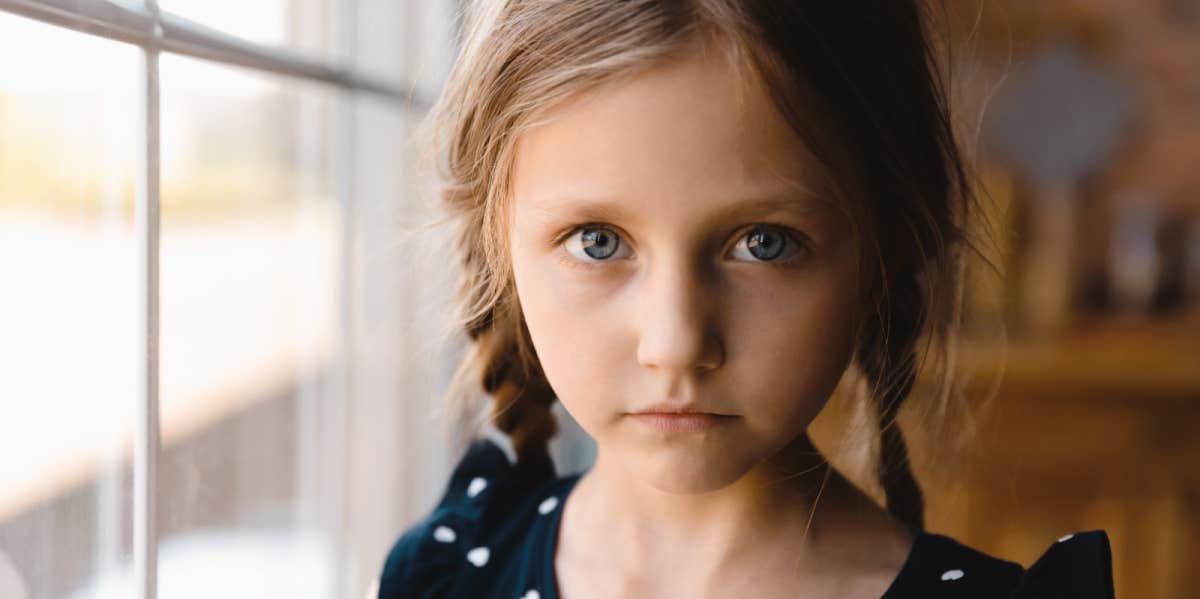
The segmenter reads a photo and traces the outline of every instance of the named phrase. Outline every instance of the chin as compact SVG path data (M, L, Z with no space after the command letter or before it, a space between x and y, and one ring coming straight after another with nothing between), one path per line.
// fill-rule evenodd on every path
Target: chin
M626 466L633 475L647 484L663 492L677 494L700 494L719 490L732 484L748 472L751 464L740 464L740 460L726 452L722 454L706 454L688 446L680 446L676 448L659 449L660 455L647 456L643 450L634 452Z

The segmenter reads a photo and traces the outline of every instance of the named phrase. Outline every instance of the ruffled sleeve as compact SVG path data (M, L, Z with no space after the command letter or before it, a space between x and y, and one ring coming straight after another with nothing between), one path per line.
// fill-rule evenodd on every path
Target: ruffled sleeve
M1114 597L1111 560L1111 549L1107 534L1101 529L1065 535L1052 544L1025 572L1017 588L1012 595L1011 599L1033 599L1070 597L1080 599L1110 599Z

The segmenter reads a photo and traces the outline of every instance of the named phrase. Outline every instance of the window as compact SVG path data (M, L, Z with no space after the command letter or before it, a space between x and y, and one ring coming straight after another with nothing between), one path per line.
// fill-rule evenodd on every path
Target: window
M429 255L444 239L403 234L404 226L426 220L411 168L419 150L406 143L455 54L450 32L454 3L326 0L160 0L157 6L137 0L0 0L0 51L10 58L0 76L0 455L0 597L361 597L368 591L398 530L431 505L447 474L448 459L429 414L453 368L453 351L429 345L453 282L412 255Z

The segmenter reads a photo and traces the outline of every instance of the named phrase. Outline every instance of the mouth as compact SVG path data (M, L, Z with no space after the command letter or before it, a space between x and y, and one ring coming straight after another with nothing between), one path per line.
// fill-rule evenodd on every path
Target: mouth
M712 430L732 422L738 416L708 413L650 412L633 413L629 415L640 424L658 432L673 433L699 432Z
M722 417L727 416L731 417L734 415L721 413L714 409L705 407L695 403L659 402L635 411L631 414L636 416L645 415L661 415L676 416L699 415L706 415Z

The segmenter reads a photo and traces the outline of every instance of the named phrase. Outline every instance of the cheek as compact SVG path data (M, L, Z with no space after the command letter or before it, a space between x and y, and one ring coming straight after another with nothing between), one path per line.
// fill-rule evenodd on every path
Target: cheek
M740 402L765 422L787 423L791 426L804 425L824 406L844 372L850 360L857 317L854 284L839 271L831 271L810 277L801 277L777 286L771 293L753 293L749 290L738 290L739 297L745 298L730 320L726 339L729 355L736 358L729 365L734 371L731 375L738 383Z
M587 430L589 421L619 409L613 398L620 397L615 374L625 367L623 361L633 351L622 342L618 298L593 284L577 281L560 266L544 263L554 258L538 256L528 260L514 254L514 278L521 307L537 355L548 381L565 408Z

